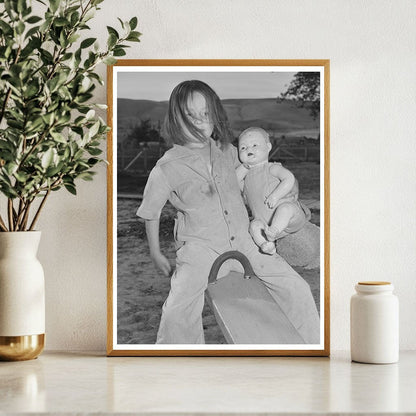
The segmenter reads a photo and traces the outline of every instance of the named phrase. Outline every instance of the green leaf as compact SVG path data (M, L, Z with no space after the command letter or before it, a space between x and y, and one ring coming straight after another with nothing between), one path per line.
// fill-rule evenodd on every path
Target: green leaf
M59 78L60 77L56 76L50 80L47 84L51 92L53 93L57 88L59 80Z
M13 31L11 26L7 24L4 20L0 19L0 28L3 33L7 35L13 34L12 33Z
M26 32L25 37L26 39L30 37L39 31L39 26L35 26L33 27Z
M92 181L94 176L95 172L90 172L86 171L79 174L77 178L84 179L82 180L88 181Z
M39 131L44 128L43 127L44 123L42 118L41 117L37 117L34 119L29 121L26 125L26 130L25 128L26 133L32 133L36 131Z
M9 0L5 0L4 3L5 8L8 15L11 20L15 20L16 10L16 2L14 1Z
M64 48L68 45L68 39L67 39L64 31L62 30L60 33L59 38L59 42L61 47Z
M91 138L95 136L98 132L101 124L98 120L90 129L88 133L89 138Z
M87 112L87 113L85 117L86 117L87 120L89 120L93 118L94 118L95 114L95 110L91 109Z
M33 37L34 38L30 38L29 42L27 44L23 49L21 52L20 59L23 61L28 61L33 57L34 51L40 47L41 46L41 42L39 38ZM26 37L27 39L27 34Z
M89 74L90 80L91 78L96 80L102 85L104 85L104 82L98 74L90 72Z
M90 99L92 98L92 94L79 94L77 98L75 100L76 103L80 104L84 103Z
M40 50L42 61L47 64L48 64L53 62L53 58L52 54L48 51L44 49L42 49Z
M50 167L46 170L45 175L45 176L51 178L49 177L54 177L56 175L60 172L62 166L60 166L63 164L59 164L61 165L55 167Z
M87 162L91 168L92 167L95 166L100 160L101 159L93 158L89 158Z
M72 194L75 195L77 194L75 186L71 184L67 183L64 184L64 185L67 190Z
M52 125L52 124L54 120L54 116L55 116L54 112L50 112L52 113L48 113L42 116L41 116L46 125Z
M95 13L95 9L93 8L86 13L83 19L83 21L84 23L88 21L94 17ZM89 28L86 24L80 26L81 29L85 28L89 29Z
M69 52L65 53L62 57L61 60L64 61L70 60L73 56L73 53Z
M60 97L64 100L71 100L72 98L72 96L69 90L66 86L61 86L58 91L57 91Z
M88 38L84 40L83 40L80 45L81 49L84 49L89 47L98 39L94 38Z
M66 126L66 125L70 120L71 119L71 115L68 111L68 113L64 113L62 111L58 119L57 120L57 126Z
M77 165L78 163L77 170L79 172L88 170L91 167L88 164L88 163L81 159L82 160L78 160Z
M25 25L24 25L23 21L19 21L16 26L15 29L16 27L16 33L19 35L23 34L25 29Z
M118 39L119 38L112 33L110 33L109 37L107 42L108 48L109 49L111 50L117 43Z
M74 121L74 125L79 126L81 126L87 122L86 118L83 116L78 116Z
M66 18L62 17L56 17L58 18L54 19L54 26L59 27L70 25L70 23Z
M38 87L37 84L28 84L24 92L24 96L27 98L30 98L36 95L38 91Z
M8 175L10 176L14 174L17 170L18 166L17 164L13 162L10 162L5 165L5 169Z
M26 21L27 23L32 24L38 23L38 22L42 20L42 18L38 16L30 16Z
M116 18L118 19L120 23L122 28L125 29L125 24L120 18Z
M18 121L11 119L7 120L8 127L12 127L20 130L23 129L23 122Z
M0 140L0 149L2 150L1 155L2 153L2 158L4 158L4 151L9 151L9 152L13 151L15 147L9 142L5 140Z
M72 13L70 17L71 25L73 28L76 25L79 20L80 16L78 12L76 11Z
M137 27L138 20L137 17L133 17L129 22L129 25L132 31L133 30Z
M116 59L112 57L108 57L103 60L103 62L104 64L109 65L113 65L117 63L117 59Z
M80 37L80 35L75 33L76 34L71 35L68 40L69 44L71 44L77 41Z
M84 149L80 148L81 149L78 149L75 153L73 157L75 160L80 159L82 157L84 153Z
M18 13L22 13L27 7L26 1L24 0L17 0L17 9Z
M57 11L59 6L60 0L51 0L49 1L50 9L51 10L53 14L54 13Z
M1 192L5 194L5 196L12 199L17 197L18 196L17 192L13 189L11 185L8 185L4 183L0 183L0 188Z
M107 30L110 36L111 34L115 35L116 39L118 40L120 37L117 31L113 28L109 26L107 26Z
M29 176L26 174L22 172L16 172L15 171L14 176L19 182L24 183L26 182Z
M55 131L51 131L50 134L56 142L61 143L67 144L67 139L60 133Z
M89 148L87 149L89 153L93 156L97 156L101 154L102 152L102 150L98 148Z
M63 158L64 159L66 160L67 159L70 157L71 152L69 147L66 147L64 151Z
M134 42L140 42L140 40L139 38L142 34L139 32L132 31L126 39L127 41Z
M113 55L118 57L121 56L125 56L126 54L126 53L123 48L116 47L113 52Z
M54 148L49 148L43 155L41 159L41 164L42 168L46 169L52 164L54 157Z
M73 126L71 127L73 131L74 132L78 135L81 136L83 136L84 133L82 128L78 126Z

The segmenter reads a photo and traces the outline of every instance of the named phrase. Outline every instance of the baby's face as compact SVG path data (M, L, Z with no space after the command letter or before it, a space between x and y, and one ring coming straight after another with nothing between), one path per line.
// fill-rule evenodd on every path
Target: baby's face
M253 132L245 134L239 139L239 143L238 147L239 151L239 157L241 162L250 166L253 166L268 160L268 156L271 149L271 144L265 140L265 138L259 133Z

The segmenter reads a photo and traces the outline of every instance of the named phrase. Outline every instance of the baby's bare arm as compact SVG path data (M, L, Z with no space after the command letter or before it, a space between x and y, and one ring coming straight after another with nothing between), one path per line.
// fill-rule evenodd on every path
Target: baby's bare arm
M248 170L243 164L240 164L236 169L236 173L238 181L240 188L240 190L243 190L244 183L244 179L247 174Z
M272 164L270 167L270 174L280 180L279 184L270 194L266 199L265 202L270 208L276 207L279 201L283 198L288 196L295 186L297 182L292 172L285 168L279 164Z

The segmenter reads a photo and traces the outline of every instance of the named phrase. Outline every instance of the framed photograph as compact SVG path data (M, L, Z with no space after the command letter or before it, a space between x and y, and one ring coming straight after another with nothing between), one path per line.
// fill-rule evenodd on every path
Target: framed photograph
M116 65L108 67L108 123L111 128L108 138L108 320L107 355L116 356L329 356L329 234L329 60L120 60Z

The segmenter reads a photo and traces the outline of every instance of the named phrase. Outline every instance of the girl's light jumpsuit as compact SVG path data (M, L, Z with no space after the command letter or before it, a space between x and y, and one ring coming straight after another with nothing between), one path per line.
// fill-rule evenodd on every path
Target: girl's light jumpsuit
M215 259L221 254L230 250L238 250L247 256L256 274L265 284L272 296L281 307L300 335L307 344L317 344L320 340L319 316L308 284L277 254L273 256L261 254L249 234L249 218L240 191L234 168L239 165L236 149L231 145L226 145L223 149L211 138L211 173L200 155L184 146L176 145L165 153L150 173L144 193L143 201L137 212L138 216L144 219L155 220L159 219L161 211L168 199L177 210L174 233L177 249L176 269L171 278L171 288L162 310L162 315L156 343L171 344L193 344L204 343L202 320L202 312L209 271ZM221 269L221 276L226 274L231 270L242 270L239 265L231 261L225 263Z

